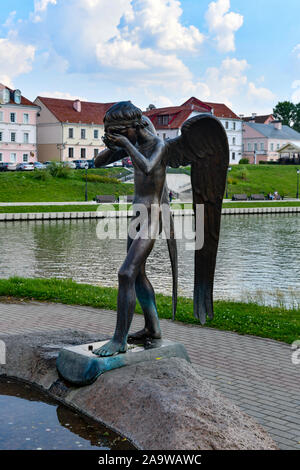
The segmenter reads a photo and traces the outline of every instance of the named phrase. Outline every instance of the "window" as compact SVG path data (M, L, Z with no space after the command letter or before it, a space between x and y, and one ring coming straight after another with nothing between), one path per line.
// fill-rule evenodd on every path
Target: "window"
M68 150L68 158L74 158L74 149L71 147L69 147Z
M81 129L81 139L85 139L86 137L86 130L85 129Z
M23 138L24 143L29 143L29 133L24 133L24 140Z
M256 143L254 143L254 151L257 151L258 149L258 144Z
M277 149L281 148L280 147L280 144L277 144Z
M74 135L73 128L69 128L68 131L68 137L72 139L74 138Z
M235 152L232 152L232 160L235 160Z
M24 163L28 162L28 154L23 154L23 161Z
M15 163L16 161L16 153L11 153L10 156L10 162Z
M15 113L10 113L10 122L16 122L16 117Z
M94 139L98 139L99 137L99 132L96 128L94 131Z
M248 151L251 151L252 150L252 146L251 143L248 143Z
M3 111L0 111L0 121L3 121Z
M96 158L99 152L99 151L96 147L94 150L94 158Z
M3 139L3 133L1 130L0 135L0 141L4 140Z
M85 148L81 148L81 158L84 159L86 158L86 149Z
M15 132L11 132L11 140L10 138L11 142L15 142L16 140L16 133Z
M234 136L232 139L232 144L235 145L236 143L236 139Z
M4 161L3 160L2 157L2 153L0 153L0 162Z
M229 128L229 124L227 120L225 123L225 128L228 129Z
M23 122L24 124L28 124L29 122L29 115L28 113L24 113L23 116Z
M169 123L169 115L164 115L163 118L163 125L168 125Z
M262 143L264 142L260 143L260 150L263 151L264 149L264 143Z
M274 145L272 142L270 145L270 150L273 151L274 151Z
M233 130L236 130L236 124L237 123L233 122Z

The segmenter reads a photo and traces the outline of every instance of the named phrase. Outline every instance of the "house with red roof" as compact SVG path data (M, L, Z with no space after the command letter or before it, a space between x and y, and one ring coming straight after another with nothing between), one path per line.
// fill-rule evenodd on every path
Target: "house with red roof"
M180 129L183 123L188 119L198 114L207 113L211 114L219 118L225 129L228 137L230 152L230 164L238 163L242 156L242 119L234 113L229 107L222 103L217 103L205 102L193 97L192 97L180 106L160 108L149 107L144 114L150 118L156 129L159 136L164 139L169 138L174 138L180 135Z
M36 125L37 115L39 111L39 107L23 96L20 90L13 90L6 86L0 83L0 162L20 163L25 162L32 162L37 161L37 144Z
M38 150L39 160L43 162L52 160L59 161L71 161L81 159L93 159L104 146L101 138L104 133L103 119L106 111L114 103L98 103L73 100L50 98L38 96L34 103L41 108L37 120L37 130Z

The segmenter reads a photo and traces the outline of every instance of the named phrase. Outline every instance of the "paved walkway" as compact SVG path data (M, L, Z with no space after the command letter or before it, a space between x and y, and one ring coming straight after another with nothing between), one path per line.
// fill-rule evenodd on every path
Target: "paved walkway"
M192 361L202 375L208 379L223 394L234 401L242 409L265 427L281 449L300 449L300 366L291 364L291 346L276 341L205 328L162 320L161 324L164 337L173 340L179 340L184 344ZM93 333L112 334L115 326L115 312L95 309L90 307L72 306L34 302L30 303L0 303L0 334L13 334L43 330L72 328ZM143 325L143 317L135 314L133 329L140 329Z

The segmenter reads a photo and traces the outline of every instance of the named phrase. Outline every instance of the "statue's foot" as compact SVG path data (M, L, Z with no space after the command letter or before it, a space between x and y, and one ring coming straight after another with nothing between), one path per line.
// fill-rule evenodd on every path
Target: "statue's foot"
M156 331L150 331L149 329L145 328L135 333L129 334L128 337L128 342L133 342L144 341L147 339L161 339L161 332L160 330Z
M123 343L112 339L99 348L94 350L93 353L97 355L102 357L107 356L111 356L115 354L121 353L125 353L127 350L127 343Z

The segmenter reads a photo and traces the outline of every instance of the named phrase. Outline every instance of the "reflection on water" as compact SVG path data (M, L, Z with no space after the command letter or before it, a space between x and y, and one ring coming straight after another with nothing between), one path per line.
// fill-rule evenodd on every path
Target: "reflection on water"
M299 231L300 219L296 214L239 215L223 217L216 273L215 298L242 300L261 290L267 302L271 302L277 290L290 301L295 292L299 292L300 284L300 265L299 261L300 243ZM2 242L0 265L0 277L8 277L14 275L29 277L43 277L72 278L78 282L117 286L117 273L126 253L126 240L100 240L96 238L97 220L76 220L74 221L17 222L0 224L0 238ZM147 264L147 271L156 291L171 294L171 269L165 240L158 240ZM179 291L181 295L192 296L193 288L193 268L194 264L193 251L186 250L186 240L178 240L179 272ZM185 217L185 223L191 224L191 217Z
M120 450L135 449L127 440L90 419L58 403L30 386L12 380L0 379L0 450L35 450L39 449L48 450L62 449L67 450L89 450L93 449Z

